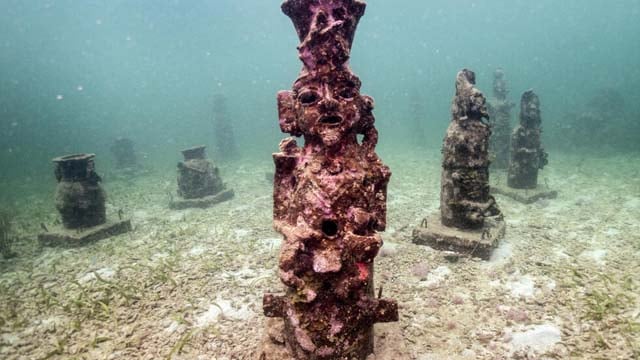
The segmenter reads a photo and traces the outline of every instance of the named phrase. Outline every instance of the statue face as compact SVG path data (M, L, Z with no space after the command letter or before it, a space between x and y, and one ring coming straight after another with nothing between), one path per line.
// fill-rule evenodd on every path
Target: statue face
M298 125L302 133L308 136L318 136L326 146L332 146L336 144L356 127L360 121L363 98L359 92L360 83L358 79L346 71L339 71L321 77L303 76L294 83L293 103Z

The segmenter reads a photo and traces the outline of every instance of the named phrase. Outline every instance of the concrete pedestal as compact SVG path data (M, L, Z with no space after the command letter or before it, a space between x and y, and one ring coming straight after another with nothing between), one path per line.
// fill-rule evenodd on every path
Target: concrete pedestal
M484 227L476 230L463 230L446 226L441 223L440 214L434 214L425 219L422 225L414 229L413 234L413 243L420 245L427 245L438 250L444 250L457 252L466 255L481 258L487 260L490 258L493 249L497 247L499 240L503 238L506 230L506 226L502 216L485 218Z
M366 360L406 360L410 359L404 339L400 327L399 323L381 323L375 325L375 338L374 343L375 348L374 353L369 356ZM266 321L266 329L261 344L259 360L296 360L288 354L284 339L283 333L284 325L283 320L279 318L268 318Z
M46 246L71 247L76 247L128 232L132 230L132 228L130 220L121 220L119 221L108 221L104 224L93 227L80 229L67 229L60 226L53 228L49 231L38 235L38 239L41 245Z
M542 199L553 199L557 198L558 192L553 190L543 189L539 186L534 189L516 189L504 186L491 186L491 194L497 194L507 196L519 202L526 204L530 204Z
M180 198L172 200L169 205L170 209L179 210L190 208L207 208L222 202L232 199L234 196L234 191L231 189L225 190L215 195L194 199L186 199Z

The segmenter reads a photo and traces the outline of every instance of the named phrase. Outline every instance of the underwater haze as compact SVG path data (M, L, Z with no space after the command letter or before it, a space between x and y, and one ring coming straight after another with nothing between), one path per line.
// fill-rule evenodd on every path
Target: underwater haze
M284 137L278 124L277 91L290 90L302 67L296 48L300 43L290 19L281 12L281 0L0 0L0 236L0 248L12 247L0 256L0 359L254 359L263 330L262 293L283 288L276 274L280 235L272 230L273 154ZM639 279L640 255L640 0L369 0L355 38L349 66L362 82L362 93L374 97L376 124L380 137L377 152L393 173L389 191L389 228L383 236L386 244L376 262L376 283L385 283L385 294L399 301L403 341L411 359L575 358L579 359L640 357ZM508 224L505 244L490 262L464 258L453 265L433 250L411 244L411 230L439 206L442 141L450 121L457 72L465 68L475 71L478 89L492 99L495 69L503 68L508 83L512 127L518 123L521 94L532 88L539 95L542 109L542 141L550 163L541 173L539 182L558 191L558 197L524 205L506 197L496 196ZM107 196L106 215L132 219L132 232L74 249L42 247L37 234L60 224L54 196L56 183L52 158L76 153L95 153L96 171L103 178ZM183 159L180 150L206 144L208 157L219 167L221 177L236 197L209 209L172 210L167 206L176 194L176 164ZM117 138L132 140L140 169L134 174L120 172L112 149ZM224 96L227 139L238 149L231 157L219 152L215 99ZM493 181L503 181L506 174L495 171Z

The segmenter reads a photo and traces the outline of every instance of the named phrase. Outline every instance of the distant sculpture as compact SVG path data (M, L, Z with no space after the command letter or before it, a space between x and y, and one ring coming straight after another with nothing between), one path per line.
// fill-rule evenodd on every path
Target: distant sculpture
M44 245L51 245L74 246L126 232L132 230L129 220L122 220L115 222L107 222L106 207L105 208L106 195L100 184L102 178L95 172L94 154L74 154L53 159L55 166L55 176L58 183L55 198L56 208L61 216L64 229L56 229L40 234L39 239Z
M458 251L485 258L489 257L498 240L504 235L505 228L500 211L494 199L490 194L489 177L489 155L488 150L490 131L489 125L482 120L488 117L484 95L475 88L475 73L465 69L458 73L456 83L456 93L452 107L452 121L447 131L443 147L443 168L441 182L440 216L433 216L425 220L422 226L414 230L414 242L429 245L439 249Z
M178 179L177 177L179 199L172 199L170 207L176 209L182 209L192 207L207 207L229 199L233 197L233 191L227 189L220 176L218 167L214 166L212 162L206 158L205 152L206 146L198 146L181 151L184 157L184 161L178 163Z
M375 153L378 134L374 126L373 99L360 94L360 80L351 71L347 64L355 31L366 4L357 0L287 0L282 5L283 12L292 19L301 41L299 51L304 67L292 90L278 93L280 125L283 132L296 136L304 136L304 147L298 147L294 138L284 139L280 145L281 152L273 155L276 168L274 187L274 226L284 237L279 263L279 275L286 288L285 295L265 294L263 306L266 316L280 319L270 322L269 334L278 333L263 345L262 359L364 359L373 352L373 323L398 321L398 311L396 302L374 296L373 261L383 243L378 231L384 231L386 224L386 187L391 174ZM365 135L362 142L358 142L357 134ZM285 346L278 346L278 338L282 338Z
M548 164L548 155L541 146L541 126L540 103L538 96L530 89L522 95L521 104L520 123L513 133L511 141L511 159L508 171L507 182L507 187L498 185L491 188L494 193L508 196L520 202L528 204L544 198L557 198L557 192L538 186L538 171Z
M522 95L521 104L520 123L518 127L514 130L511 142L512 146L511 155L511 160L508 175L508 186L519 189L536 189L538 182L538 171L548 164L548 155L541 146L541 135L542 131L541 126L540 103L538 96L532 90L528 90Z
M111 151L115 158L116 162L116 168L121 170L124 169L135 169L138 165L137 157L133 141L131 139L120 137L118 137L114 142L111 147Z
M228 119L227 100L225 96L221 94L214 95L214 119L214 138L215 142L214 151L215 156L224 160L229 160L235 158L237 155L238 150L236 145L234 132L229 117Z
M491 133L489 150L493 158L491 166L495 169L507 169L509 163L511 126L511 110L515 105L507 99L508 91L504 71L501 69L497 69L494 74L493 92L494 98L490 101L488 106L491 129Z
M411 93L410 100L409 108L412 125L408 127L409 131L409 137L412 141L414 146L422 147L426 146L426 142L425 123L425 107L424 100L419 96L419 92L415 92Z

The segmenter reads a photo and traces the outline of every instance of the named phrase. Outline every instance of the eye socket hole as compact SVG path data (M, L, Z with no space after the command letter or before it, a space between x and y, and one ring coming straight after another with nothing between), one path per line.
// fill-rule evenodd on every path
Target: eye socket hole
M332 220L324 220L321 226L323 234L329 237L332 237L338 234L338 223Z
M344 88L338 91L338 96L343 99L351 99L355 97L356 93L355 89L351 88Z
M320 95L316 92L311 90L307 90L298 95L298 100L304 105L309 105L314 103L318 101Z

